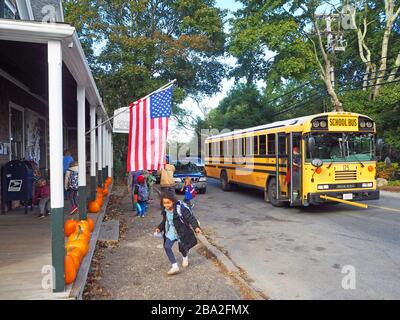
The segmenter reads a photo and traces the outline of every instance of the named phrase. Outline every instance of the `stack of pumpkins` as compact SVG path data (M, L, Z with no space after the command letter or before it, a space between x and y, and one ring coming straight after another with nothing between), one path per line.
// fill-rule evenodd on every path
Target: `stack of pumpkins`
M80 266L81 262L88 252L89 248L89 243L92 232L94 228L94 223L92 219L88 218L87 220L75 221L77 220L66 220L64 227L65 236L68 237L68 240L65 247L66 248L65 265L65 281L67 285L74 282Z
M108 177L104 183L103 187L97 187L96 192L96 199L90 202L88 208L90 213L99 213L103 204L103 198L107 196L109 192L109 188L113 181L112 177Z

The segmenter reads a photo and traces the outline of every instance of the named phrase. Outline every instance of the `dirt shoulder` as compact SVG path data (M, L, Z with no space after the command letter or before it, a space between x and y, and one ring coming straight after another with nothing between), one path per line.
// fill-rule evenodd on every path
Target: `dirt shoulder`
M88 299L160 299L164 300L175 299L185 299L192 300L203 299L220 300L225 299L230 300L245 299L246 295L240 287L234 284L230 277L222 272L216 260L208 255L206 248L199 243L190 253L190 266L186 269L181 268L181 273L170 278L166 274L170 266L162 245L162 240L153 236L153 230L161 221L160 212L157 201L150 205L150 210L145 218L140 218L133 215L130 200L123 187L115 187L105 219L118 219L120 223L120 243L110 245L103 242L98 243L83 298ZM181 258L176 245L175 252L179 264L181 264Z

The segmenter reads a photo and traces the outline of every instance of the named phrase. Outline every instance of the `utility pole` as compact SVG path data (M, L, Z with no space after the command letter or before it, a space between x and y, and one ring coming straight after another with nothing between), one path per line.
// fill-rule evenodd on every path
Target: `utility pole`
M339 31L341 27L340 24L341 14L336 14L330 13L332 14L327 14L317 15L317 19L324 19L326 24L326 28L325 32L321 32L321 34L326 34L327 38L327 42L326 47L327 52L334 55L336 51L343 52L345 51L347 44L343 33ZM333 87L335 87L335 73L334 64L332 63L330 70L330 79ZM332 23L337 21L338 27L338 31L332 30Z

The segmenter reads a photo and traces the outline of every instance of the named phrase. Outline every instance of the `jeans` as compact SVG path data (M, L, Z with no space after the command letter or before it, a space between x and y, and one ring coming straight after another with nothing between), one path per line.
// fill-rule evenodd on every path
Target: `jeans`
M44 214L49 212L50 210L50 198L41 198L39 202L40 214Z
M68 192L68 198L71 203L71 207L78 206L77 200L77 196L78 192L77 190L69 189Z
M139 214L142 216L145 216L146 210L146 201L139 201L138 203L139 207L140 205L141 211L140 213L138 211L138 216Z
M167 256L172 265L173 264L177 263L176 258L173 252L172 248L174 244L177 240L175 240L173 241L168 238L167 237L164 244L164 248ZM184 251L184 249L180 246L179 245L179 250L181 253L183 257L187 257L188 253L189 252Z

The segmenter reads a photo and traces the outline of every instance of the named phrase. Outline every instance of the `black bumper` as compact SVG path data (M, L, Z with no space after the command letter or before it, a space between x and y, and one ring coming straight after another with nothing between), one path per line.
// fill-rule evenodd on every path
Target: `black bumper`
M347 194L352 193L353 195L353 199L348 201L353 201L374 200L378 200L380 195L380 191L378 190L364 190L366 191L360 190L356 190L358 191L336 192L311 193L308 194L308 202L311 204L316 204L333 202L335 201L331 201L320 198L320 195L324 195L340 199L343 199L343 194Z

